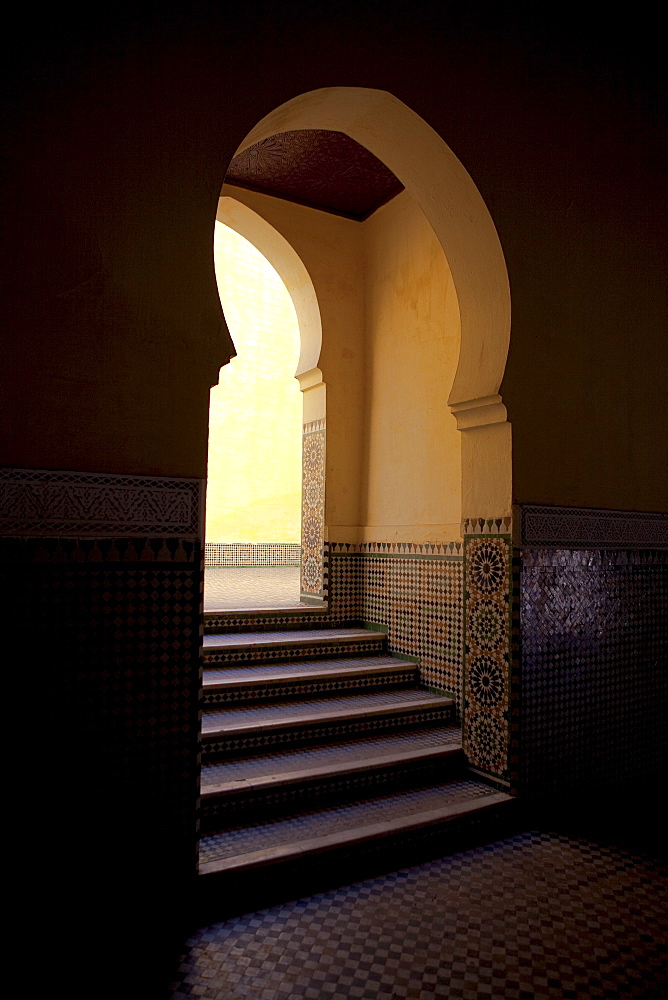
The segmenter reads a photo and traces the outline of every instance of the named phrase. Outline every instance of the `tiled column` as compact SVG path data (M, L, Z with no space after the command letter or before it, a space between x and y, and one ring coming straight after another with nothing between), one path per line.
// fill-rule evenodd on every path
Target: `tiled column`
M320 603L326 599L324 573L325 461L326 432L324 418L303 424L302 526L301 600L308 603Z
M485 520L470 519L465 522L464 557L464 581L465 642L463 739L465 751L472 767L496 781L509 786L511 782L511 668L512 664L511 555L510 517Z

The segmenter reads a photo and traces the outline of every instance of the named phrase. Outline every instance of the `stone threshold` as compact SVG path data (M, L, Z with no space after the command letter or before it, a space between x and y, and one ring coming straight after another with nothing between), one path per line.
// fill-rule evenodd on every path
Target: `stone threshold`
M499 792L488 795L482 799L478 798L400 817L395 819L343 830L317 837L292 842L229 857L201 863L199 867L200 876L249 871L276 863L294 861L324 852L347 848L368 842L391 837L481 814L513 802L512 796Z

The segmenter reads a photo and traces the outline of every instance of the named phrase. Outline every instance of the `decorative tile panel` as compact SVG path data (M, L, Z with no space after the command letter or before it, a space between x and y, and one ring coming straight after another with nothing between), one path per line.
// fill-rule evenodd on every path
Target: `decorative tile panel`
M367 542L363 543L329 542L332 553L343 553L369 555L401 555L406 557L425 556L463 556L463 542L457 541L433 543L397 542Z
M464 679L464 747L471 766L499 780L509 781L511 668L510 567L511 551L509 535L495 535L488 530L476 535L466 535L464 564L465 582L465 656Z
M302 548L301 593L306 597L325 599L325 590L323 550L324 545L325 483L325 420L319 420L303 425L302 495Z
M651 549L668 548L668 514L626 511L530 505L522 505L520 519L521 545L535 547L554 547L566 549Z
M128 536L197 538L202 536L201 524L203 480L5 468L0 470L0 535L9 536L77 537Z
M385 555L362 555L360 584L362 617L365 622L378 624L386 629L390 651L419 658L420 680L423 685L448 693L455 699L458 713L461 709L463 636L462 557ZM335 566L338 560L334 555L331 561Z
M263 567L292 566L296 567L301 565L301 546L297 544L283 543L212 543L206 542L205 547L205 565L213 567Z
M495 518L468 518L463 521L462 526L462 535L506 535L510 533L512 521L510 516Z

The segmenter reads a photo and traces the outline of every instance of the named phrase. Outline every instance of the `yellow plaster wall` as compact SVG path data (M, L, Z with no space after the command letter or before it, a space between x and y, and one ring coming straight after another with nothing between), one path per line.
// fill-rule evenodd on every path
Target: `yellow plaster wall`
M407 192L403 192L363 223L365 262L367 363L365 407L366 453L363 500L362 541L438 541L459 538L461 517L461 437L447 403L458 358L460 341L459 309L452 279L443 251L420 208Z
M206 539L210 542L300 542L302 395L294 374L299 354L299 332L293 302L279 275L257 249L244 238L217 221L214 238L214 259L220 297L238 356L220 371L220 383L211 390L206 521Z
M361 480L364 457L364 403L365 381L363 225L359 222L226 184L221 194L233 197L258 213L288 241L304 264L314 285L321 317L323 341L319 365L326 388L327 452L325 522L329 539L351 541L359 540ZM324 386L315 386L304 394L304 417L306 421L321 418L324 398Z
M326 385L327 453L325 524L330 541L448 541L459 537L461 521L461 437L447 402L459 355L460 337L459 310L452 277L441 247L420 208L406 191L360 223L229 185L222 191L256 211L290 243L307 268L316 292L321 315L323 340L319 366L325 384L304 392L304 420L320 418Z

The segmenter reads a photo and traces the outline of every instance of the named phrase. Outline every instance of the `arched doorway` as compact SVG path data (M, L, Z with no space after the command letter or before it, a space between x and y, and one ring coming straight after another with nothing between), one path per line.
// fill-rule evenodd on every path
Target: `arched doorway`
M293 247L275 227L237 198L224 195L219 200L216 219L245 238L257 248L277 272L291 297L297 317L300 341L299 354L295 372L303 397L302 450L301 547L300 598L303 603L321 606L325 599L323 556L324 532L324 432L326 397L322 374L318 366L322 341L322 329L320 311L312 280L303 262Z
M210 390L204 610L232 610L293 607L299 605L302 403L298 383L294 377L300 351L299 327L292 298L278 273L252 242L219 220L214 233L214 259L219 293L237 355L221 372L219 384Z
M370 151L393 171L427 224L448 266L461 334L456 360L438 384L430 379L419 403L422 409L436 399L446 399L451 419L457 422L460 471L457 492L458 525L435 523L426 509L408 524L375 524L370 473L375 456L395 466L394 477L378 478L384 497L403 474L401 493L419 495L430 488L436 467L426 465L411 484L404 458L397 462L385 410L379 411L376 389L393 383L400 408L403 360L393 367L383 329L388 312L379 307L378 343L385 352L384 362L367 334L369 288L362 288L362 336L351 341L321 303L323 338L320 367L328 384L327 443L328 492L323 531L331 553L344 552L360 556L359 564L337 583L342 593L356 593L360 617L396 634L398 651L422 658L427 644L433 664L422 682L451 690L459 700L464 727L465 745L471 766L507 784L510 779L510 550L511 500L510 427L499 391L509 345L510 297L505 263L493 221L472 179L446 144L420 117L388 93L358 88L329 88L299 96L266 116L241 143L237 152L252 149L276 136L299 130L329 130L344 133ZM266 216L306 261L310 252L308 235L292 226L277 207L266 203ZM428 582L415 585L384 557L400 555L414 559L413 577ZM428 560L453 560L437 580L428 574ZM421 338L417 327L398 332L397 346ZM401 286L405 265L400 260L387 286ZM349 380L338 379L345 356L352 360ZM352 278L341 301L347 307L356 287ZM393 428L402 433L409 421L394 420ZM350 501L351 492L362 498L355 512ZM318 297L321 289L308 259ZM409 280L404 293L410 298L414 291Z

